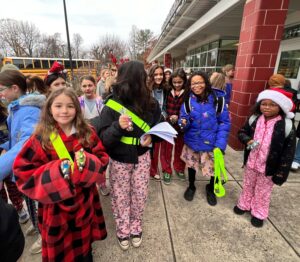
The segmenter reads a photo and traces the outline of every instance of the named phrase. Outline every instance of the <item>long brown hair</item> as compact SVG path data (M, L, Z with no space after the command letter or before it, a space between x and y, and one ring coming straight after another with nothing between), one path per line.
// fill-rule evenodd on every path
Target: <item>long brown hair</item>
M148 87L151 91L157 88L159 88L161 87L162 89L167 91L168 89L168 88L165 82L165 78L164 67L160 65L153 65L150 69L148 75ZM163 78L161 83L158 87L155 83L154 78L154 74L157 69L159 69L160 68L162 70L163 74Z
M75 93L72 89L68 88L61 88L51 93L46 102L41 113L41 119L38 124L35 130L34 134L41 137L41 144L44 149L51 149L52 147L49 137L52 132L56 132L57 128L56 127L56 122L53 117L51 111L51 107L54 101L59 95L63 94L71 98L75 108L76 112L75 118L73 123L77 131L76 135L79 141L82 145L86 146L90 145L91 129L87 122L85 121L81 112L80 104L78 99Z

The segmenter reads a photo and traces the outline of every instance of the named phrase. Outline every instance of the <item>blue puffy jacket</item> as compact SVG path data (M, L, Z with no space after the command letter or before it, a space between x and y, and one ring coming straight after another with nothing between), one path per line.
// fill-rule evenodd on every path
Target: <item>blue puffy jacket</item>
M36 125L39 120L41 108L43 106L45 99L44 95L31 94L30 95L23 96L16 100L10 103L8 107L9 115L7 121L9 133L9 141L5 142L6 143L0 145L0 149L1 148L8 151L0 157L0 181L6 177L12 174L12 167L16 156L21 149L23 144L31 135Z
M214 90L215 95L213 94L209 95L207 103L197 102L197 98L191 91L190 96L190 113L188 114L185 108L185 103L181 106L179 122L180 124L182 119L186 119L187 123L184 129L184 141L186 145L196 152L210 152L217 147L224 151L225 151L230 130L230 124L229 113L226 105L221 113L217 114L216 109L216 97L224 96L224 92L220 90Z

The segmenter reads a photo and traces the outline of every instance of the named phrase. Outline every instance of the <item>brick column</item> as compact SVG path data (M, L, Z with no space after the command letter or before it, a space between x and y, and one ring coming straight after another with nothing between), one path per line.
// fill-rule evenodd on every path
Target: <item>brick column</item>
M273 74L277 56L286 18L289 0L247 0L244 9L242 22L237 56L235 68L235 78L233 84L232 100L229 109L231 113L232 121L232 126L228 144L235 149L239 150L243 148L242 144L237 140L237 131L245 122L250 113L259 92L265 89L269 78Z

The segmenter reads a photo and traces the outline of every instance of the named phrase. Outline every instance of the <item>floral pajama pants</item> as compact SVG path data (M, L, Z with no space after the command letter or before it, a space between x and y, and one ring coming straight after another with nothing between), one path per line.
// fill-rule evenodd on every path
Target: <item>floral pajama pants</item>
M272 189L274 184L270 176L267 176L252 169L246 167L243 184L243 189L238 201L238 207L243 210L247 211L251 211L251 215L259 219L265 220L268 216Z
M148 189L150 170L150 152L148 151L138 158L138 164L123 163L113 160L110 161L110 173L111 195L113 213L116 223L117 238L126 238L132 235L137 235L142 232L142 218L148 194Z

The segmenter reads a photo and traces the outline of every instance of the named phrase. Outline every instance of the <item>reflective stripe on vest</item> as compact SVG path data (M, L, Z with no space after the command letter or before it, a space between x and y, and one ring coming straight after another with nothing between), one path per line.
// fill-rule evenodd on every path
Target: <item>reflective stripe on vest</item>
M106 103L105 105L117 112L121 114L123 114L123 113L131 117L133 123L145 132L149 131L151 127L148 124L135 114L119 103L112 99L109 99ZM128 137L122 136L120 141L125 144L132 145L139 145L140 143L140 139L135 137Z
M128 137L122 136L120 141L125 144L132 145L139 145L140 143L140 139L138 138L132 137Z
M50 140L60 160L61 159L67 159L70 161L71 165L71 170L74 171L74 162L69 153L66 147L59 134L57 133L52 132L50 135Z

